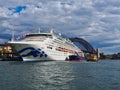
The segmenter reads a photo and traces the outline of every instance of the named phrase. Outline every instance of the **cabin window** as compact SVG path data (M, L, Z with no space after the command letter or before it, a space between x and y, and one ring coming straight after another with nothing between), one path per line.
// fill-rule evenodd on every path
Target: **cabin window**
M52 47L47 46L47 48L52 49Z

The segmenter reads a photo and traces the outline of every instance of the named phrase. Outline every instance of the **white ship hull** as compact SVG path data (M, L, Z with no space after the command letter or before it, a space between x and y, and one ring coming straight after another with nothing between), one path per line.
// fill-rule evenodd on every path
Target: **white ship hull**
M41 61L58 60L66 60L66 58L70 55L74 55L77 51L77 55L79 51L81 55L83 52L75 45L69 40L66 39L61 37L61 36L56 35L53 33L34 33L32 34L25 35L25 36L22 40L14 41L14 39L11 39L13 40L9 42L13 47L20 55L22 57L23 61Z
M11 44L20 55L22 57L23 61L46 61L57 60L61 60L65 61L66 57L69 55L71 54L66 52L57 51L54 49L49 49L45 48L46 46L42 44L31 44L27 43L25 44L16 42L12 42Z

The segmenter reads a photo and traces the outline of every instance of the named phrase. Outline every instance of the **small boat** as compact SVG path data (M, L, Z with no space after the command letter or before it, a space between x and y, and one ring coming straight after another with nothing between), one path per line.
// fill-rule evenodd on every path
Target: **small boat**
M67 57L66 60L67 61L79 62L83 62L86 61L85 58L83 58L77 55L71 55Z

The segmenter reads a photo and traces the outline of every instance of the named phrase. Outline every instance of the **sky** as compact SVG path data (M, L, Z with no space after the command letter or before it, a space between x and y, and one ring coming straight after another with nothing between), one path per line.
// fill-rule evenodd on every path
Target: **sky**
M0 0L0 43L2 43L6 42L10 39L11 35L11 34L14 30L15 35L21 35L30 32L37 32L39 27L40 29L44 31L49 30L52 28L57 32L67 36L70 37L79 37L84 39L90 43L94 48L99 48L101 52L108 53L116 53L120 52L120 0Z

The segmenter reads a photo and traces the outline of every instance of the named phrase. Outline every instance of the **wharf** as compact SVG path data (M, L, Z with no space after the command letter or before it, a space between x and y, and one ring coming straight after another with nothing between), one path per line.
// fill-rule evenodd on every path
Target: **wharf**
M14 49L11 45L7 44L0 44L0 61L22 61L22 58L20 56Z

